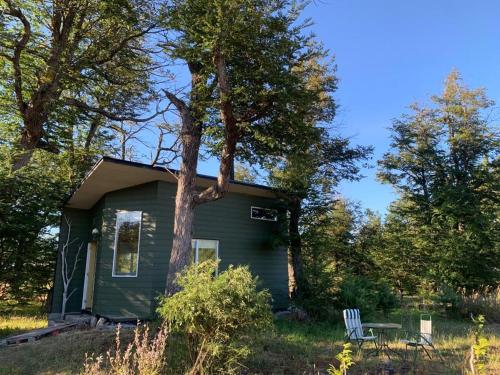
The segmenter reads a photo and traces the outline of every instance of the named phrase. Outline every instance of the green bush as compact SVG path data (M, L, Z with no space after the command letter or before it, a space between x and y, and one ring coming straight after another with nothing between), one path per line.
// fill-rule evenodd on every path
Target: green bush
M211 261L190 267L177 278L182 290L175 295L161 299L158 311L160 315L172 328L177 333L186 340L189 356L186 360L190 369L188 374L227 374L236 373L242 360L250 353L251 336L261 333L272 326L272 315L269 303L270 295L268 290L257 290L257 278L253 278L248 267L230 267L215 277L216 262Z
M469 318L471 315L476 316L480 315L484 316L487 321L491 323L496 323L500 322L500 287L486 287L480 290L471 290L461 289L455 290L450 287L441 287L438 292L435 301L443 305L446 311L449 315L453 315L464 318Z
M364 277L360 276L349 275L343 279L339 286L340 290L337 297L337 304L341 309L350 308L359 308L364 319L371 317L376 310L382 310L385 314L391 309L397 306L398 300L387 284L383 282L374 282Z
M395 308L399 305L399 301L397 297L393 292L391 288L387 283L383 282L379 282L374 285L376 285L378 297L377 308L383 311L386 316L389 312L389 311Z
M340 278L336 278L334 273L329 270L320 269L313 272L308 271L309 274L313 275L303 287L301 295L295 298L294 303L295 304L306 311L309 317L315 320L321 321L330 320L337 320L339 316L335 302L335 298L338 292L338 285L340 281Z

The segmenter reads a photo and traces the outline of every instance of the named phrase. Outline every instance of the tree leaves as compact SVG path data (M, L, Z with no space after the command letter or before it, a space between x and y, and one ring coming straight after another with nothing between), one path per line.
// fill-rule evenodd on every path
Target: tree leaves
M499 266L498 227L498 183L499 137L498 130L489 123L489 111L494 103L486 97L484 89L470 89L463 84L457 71L453 71L447 78L442 96L432 96L433 107L411 106L412 113L394 121L392 128L392 152L386 154L379 162L379 179L396 187L401 194L400 201L391 208L391 215L396 215L404 220L402 227L392 234L401 236L406 232L413 251L425 259L426 276L436 283L443 283L450 286L475 288L485 284L497 282Z

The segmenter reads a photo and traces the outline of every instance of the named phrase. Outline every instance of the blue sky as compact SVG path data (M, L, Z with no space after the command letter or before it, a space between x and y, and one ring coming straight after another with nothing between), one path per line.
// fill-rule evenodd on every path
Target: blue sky
M446 76L454 68L459 70L466 84L472 87L487 87L490 99L500 101L500 0L421 0L417 1L401 0L318 0L305 9L304 16L311 18L314 23L311 29L336 58L338 66L339 88L335 96L340 108L335 121L342 135L351 137L354 144L373 145L375 149L373 164L389 149L389 127L392 119L398 117L407 110L408 105L414 102L426 102L431 95L440 93ZM343 183L340 187L341 194L347 198L360 202L363 208L369 208L384 214L389 203L398 197L390 186L379 184L375 179L376 168L362 170L365 178L358 182ZM200 162L199 173L216 175L218 166L217 161Z
M317 36L336 57L340 82L336 97L340 107L336 121L343 135L352 137L353 143L374 145L375 149L373 165L389 148L389 133L387 129L392 119L400 116L413 101L424 102L432 95L441 92L444 79L453 68L458 69L467 85L486 87L489 97L495 101L500 102L500 1L490 0L469 1L465 0L328 0L311 5L304 11L315 23L312 29ZM341 193L348 198L361 202L362 206L384 213L388 205L396 196L392 188L377 182L374 168L362 171L366 177L359 182L341 184Z

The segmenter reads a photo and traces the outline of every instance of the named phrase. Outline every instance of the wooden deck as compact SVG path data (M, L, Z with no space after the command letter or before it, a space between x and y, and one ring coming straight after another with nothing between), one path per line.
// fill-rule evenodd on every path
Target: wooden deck
M9 346L29 342L33 342L47 336L54 336L60 333L77 327L78 323L74 322L75 323L62 323L51 326L44 328L34 330L21 334L9 337L4 340L5 345Z

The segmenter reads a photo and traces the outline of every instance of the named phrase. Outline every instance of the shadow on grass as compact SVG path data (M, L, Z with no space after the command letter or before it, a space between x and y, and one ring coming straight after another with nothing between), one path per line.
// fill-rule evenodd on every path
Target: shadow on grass
M244 362L245 368L241 374L284 375L323 375L330 364L337 365L334 358L342 349L344 330L343 323L311 322L306 323L280 320L275 322L275 330L249 343L255 353ZM24 344L17 347L0 348L0 374L80 374L85 358L85 353L105 354L107 350L114 348L114 331L83 330L64 333L58 336L47 338L34 343ZM463 374L467 369L467 356L472 340L469 334L469 326L461 321L449 321L436 319L436 328L439 334L436 338L436 345L445 359L444 364L436 358L430 360L420 351L417 363L417 374ZM386 357L380 356L376 357L366 355L371 346L359 353L355 350L353 357L355 364L352 368L351 375L380 374L385 368ZM490 356L488 368L491 374L500 373L500 329L493 327L490 337ZM169 342L170 353L168 374L179 374L183 365L180 360L184 355L180 350L179 342ZM405 370L412 368L412 364L404 365L401 360L394 358L391 365L395 374L412 373ZM395 336L389 343L390 347L404 354L404 347ZM131 337L133 332L123 332L122 346L126 344ZM389 316L388 321L398 322L393 317Z

